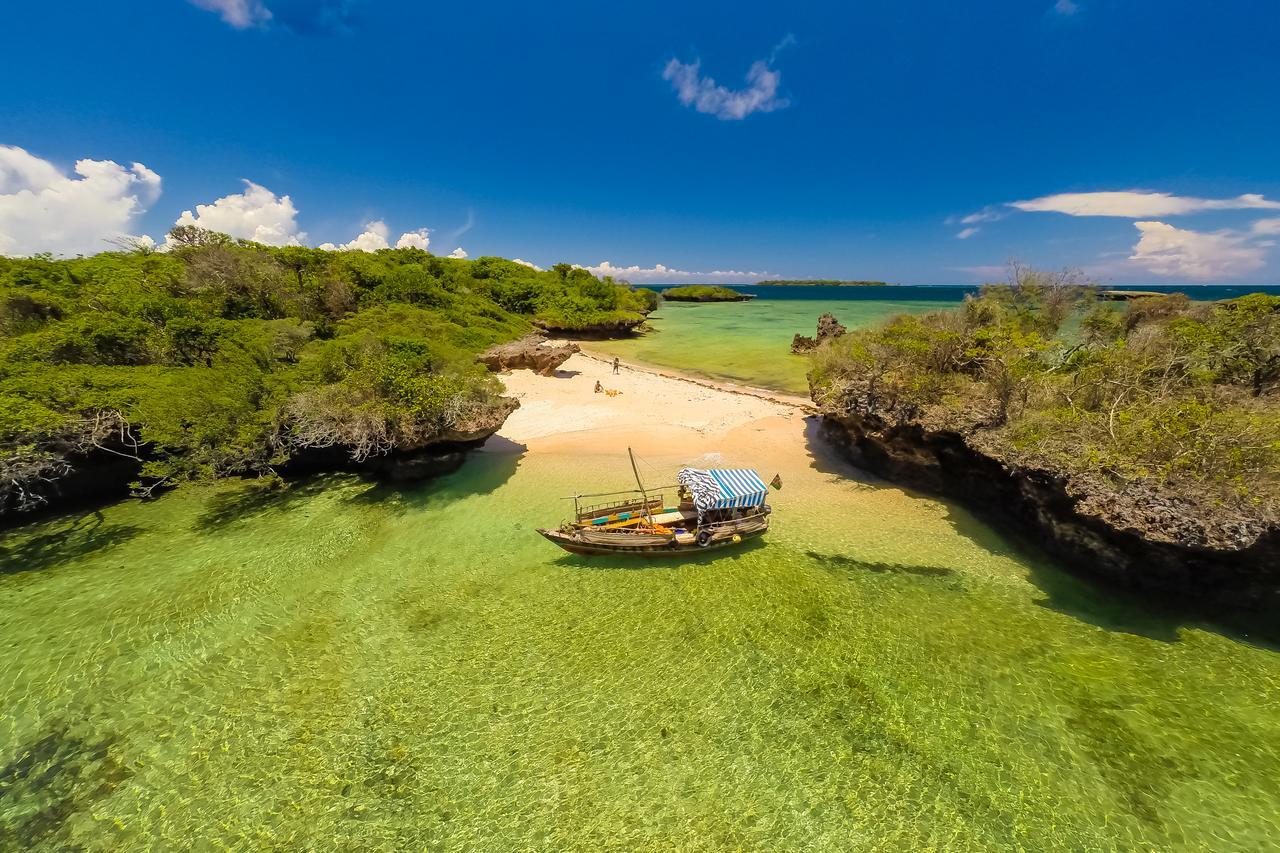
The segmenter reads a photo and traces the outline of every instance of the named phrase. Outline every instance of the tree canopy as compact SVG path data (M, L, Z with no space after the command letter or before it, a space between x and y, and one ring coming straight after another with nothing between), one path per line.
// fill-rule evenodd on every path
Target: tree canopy
M144 460L143 483L156 483L269 469L305 446L342 446L356 458L429 441L491 402L501 387L474 359L479 350L526 333L535 322L570 329L641 319L654 303L653 295L563 264L548 272L492 256L468 260L437 257L418 249L387 249L373 253L263 246L192 227L174 229L171 252L155 252L144 247L67 260L0 258L0 512L38 504L55 481L87 454L120 454Z
M875 328L853 331L819 350L810 378L816 399L830 410L866 414L893 423L915 422L963 432L1004 458L1070 471L1095 473L1123 483L1143 482L1273 519L1280 515L1280 297L1259 293L1220 303L1193 302L1182 294L1133 300L1124 307L1098 301L1093 289L1072 278L1018 269L1009 285L989 286L958 309L921 316L898 316Z

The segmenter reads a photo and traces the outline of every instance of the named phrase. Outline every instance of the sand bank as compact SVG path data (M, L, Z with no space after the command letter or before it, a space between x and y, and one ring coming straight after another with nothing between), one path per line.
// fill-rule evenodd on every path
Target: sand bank
M551 378L523 370L501 375L510 395L520 399L521 407L510 416L499 435L537 450L563 450L571 448L615 453L619 447L631 446L639 450L672 450L714 452L733 434L745 431L759 438L762 433L785 432L792 443L803 431L803 421L812 410L803 398L689 377L624 362L616 376L609 359L582 352L569 359ZM619 394L596 393L594 389L597 381Z

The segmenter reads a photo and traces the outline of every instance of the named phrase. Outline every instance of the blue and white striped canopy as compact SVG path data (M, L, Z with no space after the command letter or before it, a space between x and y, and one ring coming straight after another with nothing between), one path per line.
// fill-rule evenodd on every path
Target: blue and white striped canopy
M707 470L684 468L677 474L677 481L691 492L696 508L701 512L713 509L752 507L764 504L767 494L767 486L753 469L717 469Z

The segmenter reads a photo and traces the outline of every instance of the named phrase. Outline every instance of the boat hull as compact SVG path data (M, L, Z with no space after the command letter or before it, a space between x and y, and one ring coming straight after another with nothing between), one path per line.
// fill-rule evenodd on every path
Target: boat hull
M694 542L680 543L673 540L662 544L637 544L633 545L591 542L557 530L538 529L540 534L566 551L583 556L618 556L675 557L695 555L739 545L747 541L762 536L768 529L766 524L761 529L741 532L724 538L714 538L702 546Z

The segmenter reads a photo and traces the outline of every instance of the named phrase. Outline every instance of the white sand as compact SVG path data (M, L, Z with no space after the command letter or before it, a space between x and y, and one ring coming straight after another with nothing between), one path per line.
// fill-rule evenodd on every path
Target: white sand
M525 369L500 376L510 395L518 398L522 406L509 417L499 435L535 450L561 450L589 446L599 450L633 446L637 451L681 447L686 451L713 453L734 433L787 433L790 441L803 432L803 418L808 414L807 401L795 397L672 375L658 370L623 363L619 375L612 374L611 361L582 352L571 357L553 377L541 376ZM593 392L597 379L606 388L622 392L616 396Z

